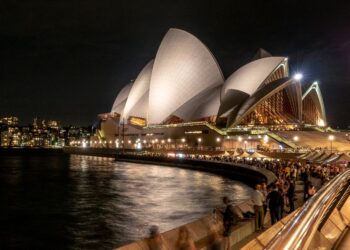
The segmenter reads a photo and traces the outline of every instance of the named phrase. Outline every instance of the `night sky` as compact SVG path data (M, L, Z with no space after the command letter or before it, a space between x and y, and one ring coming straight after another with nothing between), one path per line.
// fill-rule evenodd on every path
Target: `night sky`
M183 29L195 35L208 46L218 61L226 78L238 68L249 61L260 47L277 56L288 56L290 60L290 73L301 71L304 75L303 83L307 84L318 79L325 101L327 115L330 125L342 127L350 125L349 107L350 103L350 7L347 1L296 1L246 1L188 1L81 0L0 0L0 116L17 115L23 124L30 122L32 117L37 116L48 119L59 119L65 124L87 125L93 123L99 113L109 112L119 90L132 79L135 79L138 73L147 62L154 57L162 38L170 27Z

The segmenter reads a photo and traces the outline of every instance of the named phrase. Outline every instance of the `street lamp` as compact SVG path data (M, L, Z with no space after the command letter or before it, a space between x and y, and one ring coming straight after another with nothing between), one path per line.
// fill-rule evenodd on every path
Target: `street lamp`
M335 138L334 135L329 135L328 139L330 142L331 154L332 152L332 143Z
M298 141L299 141L299 137L298 136L294 136L293 139L295 142Z
M220 147L219 148L221 149L220 143L221 139L222 138L218 137L217 136L216 141L219 145Z
M304 76L300 73L296 73L293 77L294 79L298 81L302 79L303 77Z
M198 143L198 150L200 148L200 144L202 140L203 139L199 138L197 139Z

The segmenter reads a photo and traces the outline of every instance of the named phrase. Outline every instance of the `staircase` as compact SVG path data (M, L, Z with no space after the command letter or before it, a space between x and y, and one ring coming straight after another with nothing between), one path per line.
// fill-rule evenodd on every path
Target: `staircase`
M272 138L278 142L283 144L284 145L293 149L295 149L299 146L297 145L293 142L285 138L283 138L280 136L272 132L267 132L267 135Z

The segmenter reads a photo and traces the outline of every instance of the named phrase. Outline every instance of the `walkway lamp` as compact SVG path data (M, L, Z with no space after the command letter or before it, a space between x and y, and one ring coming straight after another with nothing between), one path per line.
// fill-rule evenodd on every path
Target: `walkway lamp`
M200 138L197 139L198 143L198 149L200 149L200 144L202 141L202 139Z
M303 77L304 76L300 73L296 73L293 77L295 80L300 81Z
M329 135L328 139L330 142L331 154L332 152L332 142L333 142L335 138L334 135Z
M217 136L216 141L219 145L220 150L221 148L221 144L220 146L221 139L222 138L218 137Z

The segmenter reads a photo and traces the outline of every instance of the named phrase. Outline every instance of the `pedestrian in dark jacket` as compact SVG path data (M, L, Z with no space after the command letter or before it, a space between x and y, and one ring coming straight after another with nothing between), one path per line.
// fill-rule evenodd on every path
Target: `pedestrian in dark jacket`
M272 191L267 195L267 199L270 212L271 222L272 226L274 224L281 219L281 212L283 205L283 198L281 194L278 190L276 184L272 184L271 187Z

